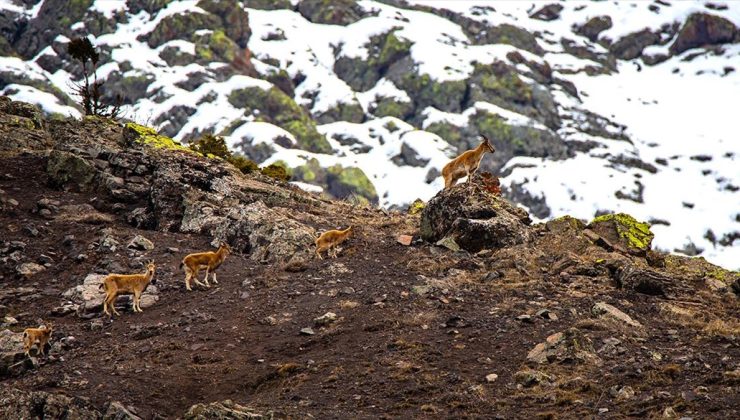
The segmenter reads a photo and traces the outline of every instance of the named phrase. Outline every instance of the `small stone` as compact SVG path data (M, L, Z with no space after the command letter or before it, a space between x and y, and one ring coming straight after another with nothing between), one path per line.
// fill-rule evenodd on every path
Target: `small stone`
M430 293L431 289L431 287L426 285L415 285L411 287L411 292L417 295L421 296L425 296Z
M67 246L71 245L74 241L76 236L72 235L65 235L62 241L63 246Z
M325 326L330 324L336 321L337 317L338 316L334 313L332 312L328 312L323 315L314 319L314 322L316 326Z
M501 272L497 271L494 270L485 274L480 279L484 282L488 282L493 281L499 279L503 277L503 275Z
M243 290L240 294L240 299L246 299L250 296L248 292L244 291Z
M485 378L488 383L491 383L496 381L498 377L498 375L494 373L493 373L486 375L486 377Z
M348 286L343 288L341 290L342 295L343 294L353 294L355 293L355 289L351 287Z
M308 327L300 330L300 334L303 335L314 335L315 333L312 328Z
M154 246L153 242L146 238L140 235L136 235L129 243L127 246L128 248L140 250L153 250L155 246Z
M9 326L17 324L19 322L14 317L7 315L3 318L3 324Z
M168 247L167 250L167 252L172 253L178 253L180 252L179 248L175 247Z
M603 414L609 412L609 409L607 408L599 408L598 410L599 414Z
M204 347L206 345L202 343L197 343L190 346L190 348L191 351L196 351Z
M546 309L543 309L536 312L536 315L542 318L550 320L557 320L558 318L556 314Z
M32 276L41 272L45 270L44 266L34 263L24 263L16 268L17 273L23 276L28 277Z
M80 254L76 256L75 259L78 262L82 262L86 260L88 258L86 254Z
M606 316L615 320L617 320L631 327L638 328L642 328L642 325L638 322L634 320L629 316L615 307L604 302L598 302L592 307L591 311L594 315L599 316Z
M278 323L277 319L272 316L268 316L264 318L263 318L261 322L266 325L275 325Z
M402 245L406 246L410 246L413 240L413 236L409 235L399 235L397 239L397 242Z
M40 234L39 233L38 229L37 229L32 226L28 225L23 228L24 233L28 234L29 236L36 237Z
M533 318L530 315L524 314L516 317L517 320L526 323L534 323L534 322Z
M102 330L104 326L104 323L102 319L95 319L90 322L90 329L94 331L97 330Z
M460 251L460 246L456 243L454 239L448 236L446 236L435 243L435 245L442 247L444 247L454 252Z

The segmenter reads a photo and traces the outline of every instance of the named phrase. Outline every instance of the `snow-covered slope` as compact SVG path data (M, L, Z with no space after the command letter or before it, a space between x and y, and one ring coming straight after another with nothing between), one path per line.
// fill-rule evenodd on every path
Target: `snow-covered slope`
M188 141L207 131L224 135L230 146L263 164L281 163L295 169L294 180L339 196L351 191L385 206L402 206L418 198L429 199L443 186L439 173L450 157L476 144L480 133L492 138L498 153L484 160L485 169L499 172L508 195L543 219L569 214L585 219L606 211L624 211L652 223L657 248L700 255L729 268L740 268L740 215L737 118L740 107L740 2L641 1L557 2L497 1L339 1L322 10L318 1L225 1L220 8L207 1L178 1L159 7L142 6L142 1L95 0L48 43L40 34L38 49L13 41L13 50L0 59L1 92L16 99L38 103L48 112L76 116L80 114L68 97L70 78L79 77L63 46L71 36L88 35L106 53L97 74L130 95L129 118L156 126L176 139ZM36 22L54 14L41 3L4 0L0 7L12 20Z

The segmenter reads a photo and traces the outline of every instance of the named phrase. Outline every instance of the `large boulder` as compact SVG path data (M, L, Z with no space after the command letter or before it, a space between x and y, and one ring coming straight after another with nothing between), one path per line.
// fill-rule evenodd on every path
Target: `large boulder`
M740 30L731 21L719 16L703 13L694 13L687 19L670 48L670 52L674 54L679 54L689 49L709 45L726 43L736 41L740 41Z
M319 0L303 0L298 5L298 12L305 18L311 22L323 24L346 25L356 22L362 18L365 13L363 8L354 0L337 0L333 1Z
M87 420L97 420L101 418L101 414L90 404L79 398L75 398L60 394L55 394L39 391L24 391L7 386L0 394L0 418L9 419L64 419Z
M421 235L425 241L436 242L446 237L454 240L461 248L474 253L484 249L495 249L528 242L533 236L528 226L531 221L526 211L513 205L504 199L487 191L482 183L477 182L470 185L463 183L441 191L431 199L422 212L421 219Z
M247 204L232 203L228 206L220 207L209 201L203 195L191 195L184 201L185 211L180 231L205 234L228 241L234 249L245 252L250 252L253 260L264 262L286 261L295 255L307 252L308 247L314 240L316 235L313 229L294 220L283 214L279 210L270 208L261 201Z
M608 214L596 217L588 226L589 229L596 233L611 246L634 255L644 255L650 249L654 235L650 230L650 226L648 223L640 222L628 214L622 213Z
M44 129L45 125L42 112L37 106L10 100L8 97L0 96L0 136L3 140L0 143L0 152L17 152L31 150L41 150L51 148L51 140L48 134Z

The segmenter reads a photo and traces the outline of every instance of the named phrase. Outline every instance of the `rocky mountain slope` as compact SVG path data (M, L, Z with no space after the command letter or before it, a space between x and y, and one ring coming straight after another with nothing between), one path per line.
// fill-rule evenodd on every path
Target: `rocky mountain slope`
M413 214L324 198L256 172L246 175L221 159L202 156L144 127L97 118L46 119L38 108L4 97L0 98L0 247L0 382L0 417L7 418L370 418L426 417L549 418L646 416L651 417L738 418L740 275L698 259L649 250L654 236L648 225L623 214L599 216L587 225L570 216L535 225L526 211L501 198L487 176L438 194ZM120 316L110 321L101 314L100 277L108 272L138 272L152 258L157 264L156 281L142 297L143 314L133 314L128 299L119 299ZM235 250L219 270L219 284L187 293L178 264L186 253L207 249L224 240ZM359 229L335 259L313 259L313 239L318 232L351 224ZM43 322L55 325L48 357L23 356L22 329ZM402 233L413 237L408 246L396 241Z
M738 268L740 227L737 210L738 152L734 123L740 89L740 74L737 70L740 11L739 3L710 1L586 2L384 1L288 1L10 0L0 4L0 93L41 105L46 112L62 115L80 115L70 95L70 81L81 78L80 68L66 53L66 43L75 36L89 36L102 52L98 74L110 95L124 94L128 118L186 143L207 132L224 135L233 149L262 164L278 163L290 168L294 182L310 190L324 190L329 196L370 201L389 208L431 198L443 185L438 173L449 158L475 144L480 133L492 138L498 153L484 160L484 168L501 174L505 196L527 207L538 221L568 214L586 220L604 212L624 211L651 222L658 235L655 246L663 250L703 256L725 266Z

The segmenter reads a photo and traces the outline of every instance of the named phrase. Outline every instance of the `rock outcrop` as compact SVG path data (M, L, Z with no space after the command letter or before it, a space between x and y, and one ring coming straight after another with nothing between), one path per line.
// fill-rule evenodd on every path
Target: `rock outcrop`
M430 242L436 242L444 238L452 239L461 248L474 253L483 249L494 249L524 243L531 239L532 235L528 226L531 222L526 211L487 191L482 184L475 183L470 184L462 183L440 192L427 203L421 214L421 234L423 239Z

